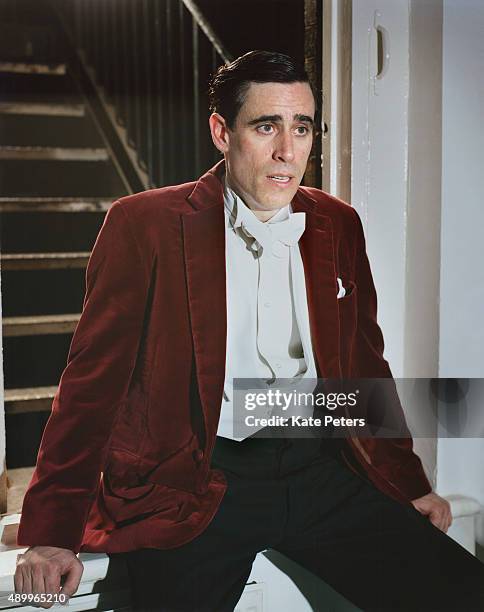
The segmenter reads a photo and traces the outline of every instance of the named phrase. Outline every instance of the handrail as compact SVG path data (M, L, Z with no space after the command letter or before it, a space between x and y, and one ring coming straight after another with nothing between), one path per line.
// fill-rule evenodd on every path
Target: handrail
M200 28L205 34L226 64L232 61L233 57L224 46L220 39L218 37L209 23L193 0L181 0L185 6L191 13Z

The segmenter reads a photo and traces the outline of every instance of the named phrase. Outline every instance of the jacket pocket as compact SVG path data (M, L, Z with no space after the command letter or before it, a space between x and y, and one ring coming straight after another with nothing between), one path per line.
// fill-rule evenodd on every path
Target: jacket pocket
M104 508L118 527L152 516L172 522L179 522L183 521L194 512L199 509L200 504L195 495L166 487L149 483L135 488L119 488L114 491L107 477L103 483Z
M199 507L199 502L194 494L149 481L146 475L141 474L137 459L134 455L112 449L110 459L103 474L102 483L102 492L105 509L111 518L118 526L145 518L152 515L175 522L183 520Z

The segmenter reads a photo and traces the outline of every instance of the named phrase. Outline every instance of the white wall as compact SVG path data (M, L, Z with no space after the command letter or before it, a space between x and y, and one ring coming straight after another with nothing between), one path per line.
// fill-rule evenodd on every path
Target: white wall
M441 318L440 331L440 375L455 377L484 377L484 325L482 320L484 311L484 242L483 238L484 226L484 2L480 0L445 0L444 5L443 104L442 228Z
M368 253L378 294L378 319L385 337L385 354L395 377L435 377L438 371L438 319L440 254L441 92L441 48L442 8L440 0L391 0L353 0L353 118L352 203L362 218L366 233ZM436 439L416 439L415 446L423 461L428 475L433 481L436 462ZM385 62L383 72L377 77L377 27L383 32Z
M364 221L368 251L379 298L379 319L386 341L385 355L397 377L484 377L484 274L482 270L484 259L484 137L484 0L353 0L353 204ZM484 504L484 439L416 440L416 446L440 494L467 494ZM386 31L387 69L380 79L375 79L374 27L379 24ZM484 533L484 521L479 532Z
M367 246L379 299L379 318L386 340L386 356L396 377L429 377L438 375L438 307L439 289L441 176L441 45L442 9L440 0L392 0L354 0L353 7L353 112L352 204L360 214L365 227ZM376 46L377 27L384 32L385 69L377 78Z
M442 226L441 306L440 327L440 361L439 376L444 377L484 377L484 238L484 38L484 2L480 0L444 0L443 107ZM438 487L444 493L463 493L474 497L484 506L484 439L441 439L438 448Z
M405 317L405 273L408 139L408 120L407 111L409 80L408 51L408 0L355 0L353 4L353 27L352 178L352 204L359 213L365 228L368 252L379 299L379 320L382 325L386 341L386 355L395 376L403 376L404 321ZM387 69L382 78L375 78L377 72L375 23L380 24L388 34L388 50Z

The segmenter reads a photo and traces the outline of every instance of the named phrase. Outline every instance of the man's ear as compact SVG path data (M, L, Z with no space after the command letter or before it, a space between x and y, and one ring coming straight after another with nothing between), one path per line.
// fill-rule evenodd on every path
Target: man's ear
M228 151L229 145L229 139L228 128L226 124L225 120L220 114L216 113L212 113L209 119L209 123L211 135L213 142L215 146L220 152L225 153Z

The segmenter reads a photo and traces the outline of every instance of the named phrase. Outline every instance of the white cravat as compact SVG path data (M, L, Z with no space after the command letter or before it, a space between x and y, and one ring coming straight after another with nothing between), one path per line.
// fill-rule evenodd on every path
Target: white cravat
M217 434L226 437L238 440L244 439L233 435L233 378L248 378L260 380L262 385L278 387L278 379L289 379L296 384L305 379L315 379L317 375L311 342L304 272L298 241L305 228L305 213L293 213L289 205L282 208L267 222L261 222L232 189L226 186L224 192L226 227L226 265L227 319L226 370L221 414Z
M288 213L288 208L286 205L280 212L265 223L261 222L254 214L248 215L242 219L237 218L234 225L234 229L240 228L252 251L260 258L263 252L270 252L271 256L281 259L288 255L287 251L287 247L297 245L298 241L305 229L305 213Z

